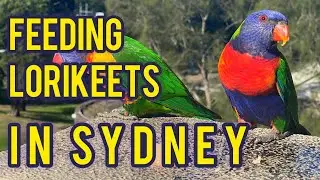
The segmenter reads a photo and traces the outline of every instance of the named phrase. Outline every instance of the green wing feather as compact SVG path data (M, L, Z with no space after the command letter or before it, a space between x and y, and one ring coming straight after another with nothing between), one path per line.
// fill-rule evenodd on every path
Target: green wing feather
M284 56L282 54L280 57L280 64L277 70L277 84L279 93L285 105L285 112L286 116L284 122L285 126L283 126L279 125L280 131L284 132L285 131L292 131L296 133L309 134L310 134L303 126L299 124L298 115L298 104L296 91L294 85L291 74L290 69L286 60Z
M117 62L130 62L146 64L147 63L156 63L161 69L161 75L158 76L157 79L161 86L161 92L158 98L152 101L152 102L163 106L169 109L174 113L177 113L186 116L195 116L209 118L220 118L219 115L206 108L194 100L184 84L182 82L163 60L159 56L149 49L144 46L139 42L129 37L125 37L124 48L120 52L113 54L113 55ZM138 85L145 85L143 78L140 76L138 76Z

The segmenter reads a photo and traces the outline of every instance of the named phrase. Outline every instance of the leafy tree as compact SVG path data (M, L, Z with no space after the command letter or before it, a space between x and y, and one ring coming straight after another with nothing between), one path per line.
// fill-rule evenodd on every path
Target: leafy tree
M320 1L316 0L302 1L295 0L289 1L265 0L258 1L246 0L232 1L234 0L227 0L222 3L223 8L226 13L231 21L236 24L231 28L234 29L239 25L246 15L254 11L264 9L269 9L276 10L282 13L287 16L289 21L290 35L290 40L288 44L283 48L281 50L284 54L291 65L294 69L303 66L304 64L317 61L320 62L320 57L317 52L320 47L320 43L319 40L320 36L319 32L320 30L320 26L316 25L320 23ZM234 11L235 8L238 11Z
M290 34L290 40L284 48L280 47L290 64L292 71L298 70L307 64L320 62L320 57L318 51L320 48L320 26L318 26L320 19L320 1L316 0L304 1L293 0L289 1L265 0L258 1L248 0L203 0L199 1L185 0L174 0L170 1L156 0L135 0L127 1L105 0L105 3L107 15L115 14L123 18L125 23L126 34L137 39L161 55L174 70L188 85L193 95L204 104L208 107L212 107L218 110L226 119L235 118L226 96L222 89L217 76L217 63L221 52L224 46L230 38L232 34L249 13L257 10L266 9L278 10L284 14L289 18ZM315 78L320 78L318 74Z
M1 67L0 69L0 90L4 88L4 83L5 73Z
M6 26L7 18L11 16L18 15L23 15L27 16L28 15L32 16L46 14L47 10L47 8L48 0L21 0L17 1L7 0L1 0L0 3L0 40L1 38L0 44L0 48L3 49L5 48L5 42Z
M0 3L0 39L1 37L0 46L1 49L5 48L6 34L6 21L9 16L19 15L23 16L27 16L44 15L47 13L47 8L48 0L24 0L16 1L6 0L2 0ZM18 52L12 53L4 53L0 56L1 60L0 66L4 69L8 69L6 67L8 63L17 63L20 71L24 68L25 64L30 63L34 61L39 60L39 54L31 53L26 53L20 50L16 51ZM12 102L12 114L16 116L20 116L20 112L21 108L22 100L16 100ZM18 86L22 84L23 80L20 74L18 81Z
M219 4L214 1L190 1L186 0L166 1L159 0L145 1L133 1L127 2L112 0L106 0L106 7L108 14L116 14L123 18L126 26L127 34L136 38L154 50L166 60L168 64L176 70L180 75L194 73L199 73L202 77L202 84L203 88L197 93L193 93L198 100L204 99L204 103L210 108L213 100L211 97L211 87L209 81L209 72L213 72L215 68L206 68L216 66L218 57L217 53L220 51L224 43L224 34L220 32L224 24L221 20L219 13L221 13L221 9L213 9ZM214 30L213 25L217 26Z
M4 96L5 92L4 94L4 84L5 74L3 70L2 69L1 67L0 69L0 103L3 103L5 97Z
M75 0L49 0L48 5L48 14L52 15L56 15L65 16L72 15L74 12L76 8Z

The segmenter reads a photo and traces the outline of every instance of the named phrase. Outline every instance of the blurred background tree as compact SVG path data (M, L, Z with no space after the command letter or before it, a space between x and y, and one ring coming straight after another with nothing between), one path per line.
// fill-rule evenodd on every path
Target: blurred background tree
M319 24L320 18L320 1L316 0L304 1L293 0L289 1L265 0L260 1L246 0L204 0L200 1L184 0L174 0L170 1L158 0L133 0L129 1L105 0L106 11L107 15L115 14L123 18L126 26L126 34L137 39L163 57L163 58L187 84L195 98L208 107L218 110L223 116L225 120L236 120L227 98L222 89L217 74L217 64L221 52L224 46L228 41L232 34L249 13L257 10L266 9L270 9L280 11L288 17L290 28L290 42L284 47L280 47L289 62L290 66L296 77L295 83L300 85L297 89L299 97L308 92L302 88L300 82L304 83L303 77L307 78L306 73L316 82L312 92L316 92L317 100L308 95L308 98L314 102L303 106L305 99L300 99L300 121L310 129L314 133L320 134L320 114L319 110L320 104L320 82L319 73L315 73L319 67L320 57L319 51L320 47L320 28ZM300 70L309 68L307 67L312 67L313 72ZM306 111L311 107L313 111ZM307 89L312 88L307 85Z
M3 41L0 41L0 49L4 49L6 40L6 21L9 16L19 15L28 16L33 16L38 15L47 14L48 0L26 0L16 1L8 0L0 1L0 37ZM8 63L14 63L18 64L19 70L21 72L26 64L30 63L34 61L35 63L39 58L39 54L21 52L23 51L19 50L14 53L2 53L0 57L1 57L1 61L0 66L5 68ZM11 101L12 115L16 116L20 116L20 110L26 109L23 105L22 100L15 100ZM18 88L24 82L20 74L18 77Z
M4 86L5 73L1 67L0 68L0 102L2 102L5 98L5 84Z
M17 1L9 0L2 0L0 3L0 49L5 49L6 35L6 21L8 17L13 16L30 16L61 15L68 16L73 15L75 7L75 0L21 0ZM33 63L50 62L52 57L52 53L29 53L23 52L20 48L16 52L12 53L2 53L0 56L1 60L0 63L0 67L3 67L3 69L7 69L6 67L8 63L14 63L18 65L18 71L23 72L24 67L28 64ZM26 99L20 99L11 101L11 114L15 116L20 116L20 111L26 110ZM24 80L21 73L17 81L18 83L18 87L22 85ZM22 45L18 45L18 47L22 48Z

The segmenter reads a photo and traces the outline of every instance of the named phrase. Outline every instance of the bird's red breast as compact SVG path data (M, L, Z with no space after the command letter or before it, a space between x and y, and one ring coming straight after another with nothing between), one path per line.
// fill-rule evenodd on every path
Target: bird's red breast
M279 58L269 59L265 59L261 57L254 57L246 53L241 53L233 49L230 43L228 43L222 53L219 60L218 69L220 79L225 88L227 88L230 90L236 90L246 95L251 96L267 94L273 91L276 91L276 71L279 65Z

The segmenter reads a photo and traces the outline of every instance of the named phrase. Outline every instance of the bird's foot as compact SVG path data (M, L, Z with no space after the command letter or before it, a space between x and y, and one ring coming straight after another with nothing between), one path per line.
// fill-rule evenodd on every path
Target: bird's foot
M129 112L128 111L124 111L123 114L125 116L129 116Z
M246 121L240 117L240 115L235 107L234 108L235 112L238 119L237 120L238 123L245 123L249 125L251 129L252 129L257 127L257 123L255 122L250 122Z
M238 120L238 123L245 123L249 125L251 129L256 128L257 124L254 122L248 122L241 118L238 118L237 122Z
M140 119L136 116L130 115L128 111L127 111L123 108L118 108L113 110L109 113L109 117L117 118L125 120L137 120Z
M113 113L119 113L120 114L124 112L126 110L122 107L114 109L110 112Z
M123 116L129 116L129 113L122 107L120 108L114 109L110 112L113 113L117 113Z
M136 103L136 101L142 98L141 96L140 96L135 99L131 100L128 96L127 93L123 99L123 103L124 105L128 105Z

